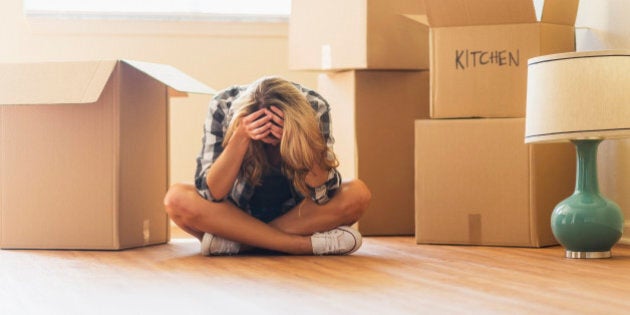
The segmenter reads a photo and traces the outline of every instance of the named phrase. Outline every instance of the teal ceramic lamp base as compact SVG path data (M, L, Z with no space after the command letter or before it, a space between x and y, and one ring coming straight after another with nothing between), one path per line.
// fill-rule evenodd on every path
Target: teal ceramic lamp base
M597 148L601 140L574 140L577 152L577 169L575 193L558 204L552 213L551 222L552 231L558 242L566 248L566 258L606 258L611 257L611 248L621 237L623 230L623 215L619 207L613 202L603 197L599 191L597 173Z

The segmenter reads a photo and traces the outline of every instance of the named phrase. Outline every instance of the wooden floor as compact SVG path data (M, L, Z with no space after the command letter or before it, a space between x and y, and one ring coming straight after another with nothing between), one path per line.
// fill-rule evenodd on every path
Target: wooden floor
M118 252L82 251L46 251L0 250L0 314L422 314L630 314L630 247L617 245L610 260L570 260L563 258L563 249L559 247L539 249L416 245L411 237L364 238L364 246L353 255L342 257L299 257L263 255L207 258L200 256L198 242L191 239L175 239L169 244Z

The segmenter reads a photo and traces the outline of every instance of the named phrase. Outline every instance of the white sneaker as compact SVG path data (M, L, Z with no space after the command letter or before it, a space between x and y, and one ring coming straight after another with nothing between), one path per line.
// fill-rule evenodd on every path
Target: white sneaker
M201 243L201 254L205 256L226 255L234 255L239 253L240 248L240 244L233 241L229 240L213 235L209 233L204 233Z
M362 243L362 238L359 232L347 226L341 226L326 232L316 233L311 236L311 241L314 255L347 255L352 253L359 249Z

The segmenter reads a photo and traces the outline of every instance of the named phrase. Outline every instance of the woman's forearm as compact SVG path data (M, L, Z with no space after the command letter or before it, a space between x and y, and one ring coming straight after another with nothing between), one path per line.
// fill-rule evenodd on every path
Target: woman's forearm
M230 140L222 153L208 171L206 175L206 182L212 196L216 200L223 199L230 192L237 177L245 154L250 142L249 136L240 136L237 132L231 140Z

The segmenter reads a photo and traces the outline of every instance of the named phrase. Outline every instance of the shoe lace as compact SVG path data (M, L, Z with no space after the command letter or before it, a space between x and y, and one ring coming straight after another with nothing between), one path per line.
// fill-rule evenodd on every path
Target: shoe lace
M340 252L340 239L339 241L340 231L338 230L333 230L326 233L320 233L321 236L324 240L324 248L323 252L329 254L335 254Z
M216 236L211 246L212 250L213 253L222 254L233 254L238 252L241 246L237 243L223 238L217 237Z

